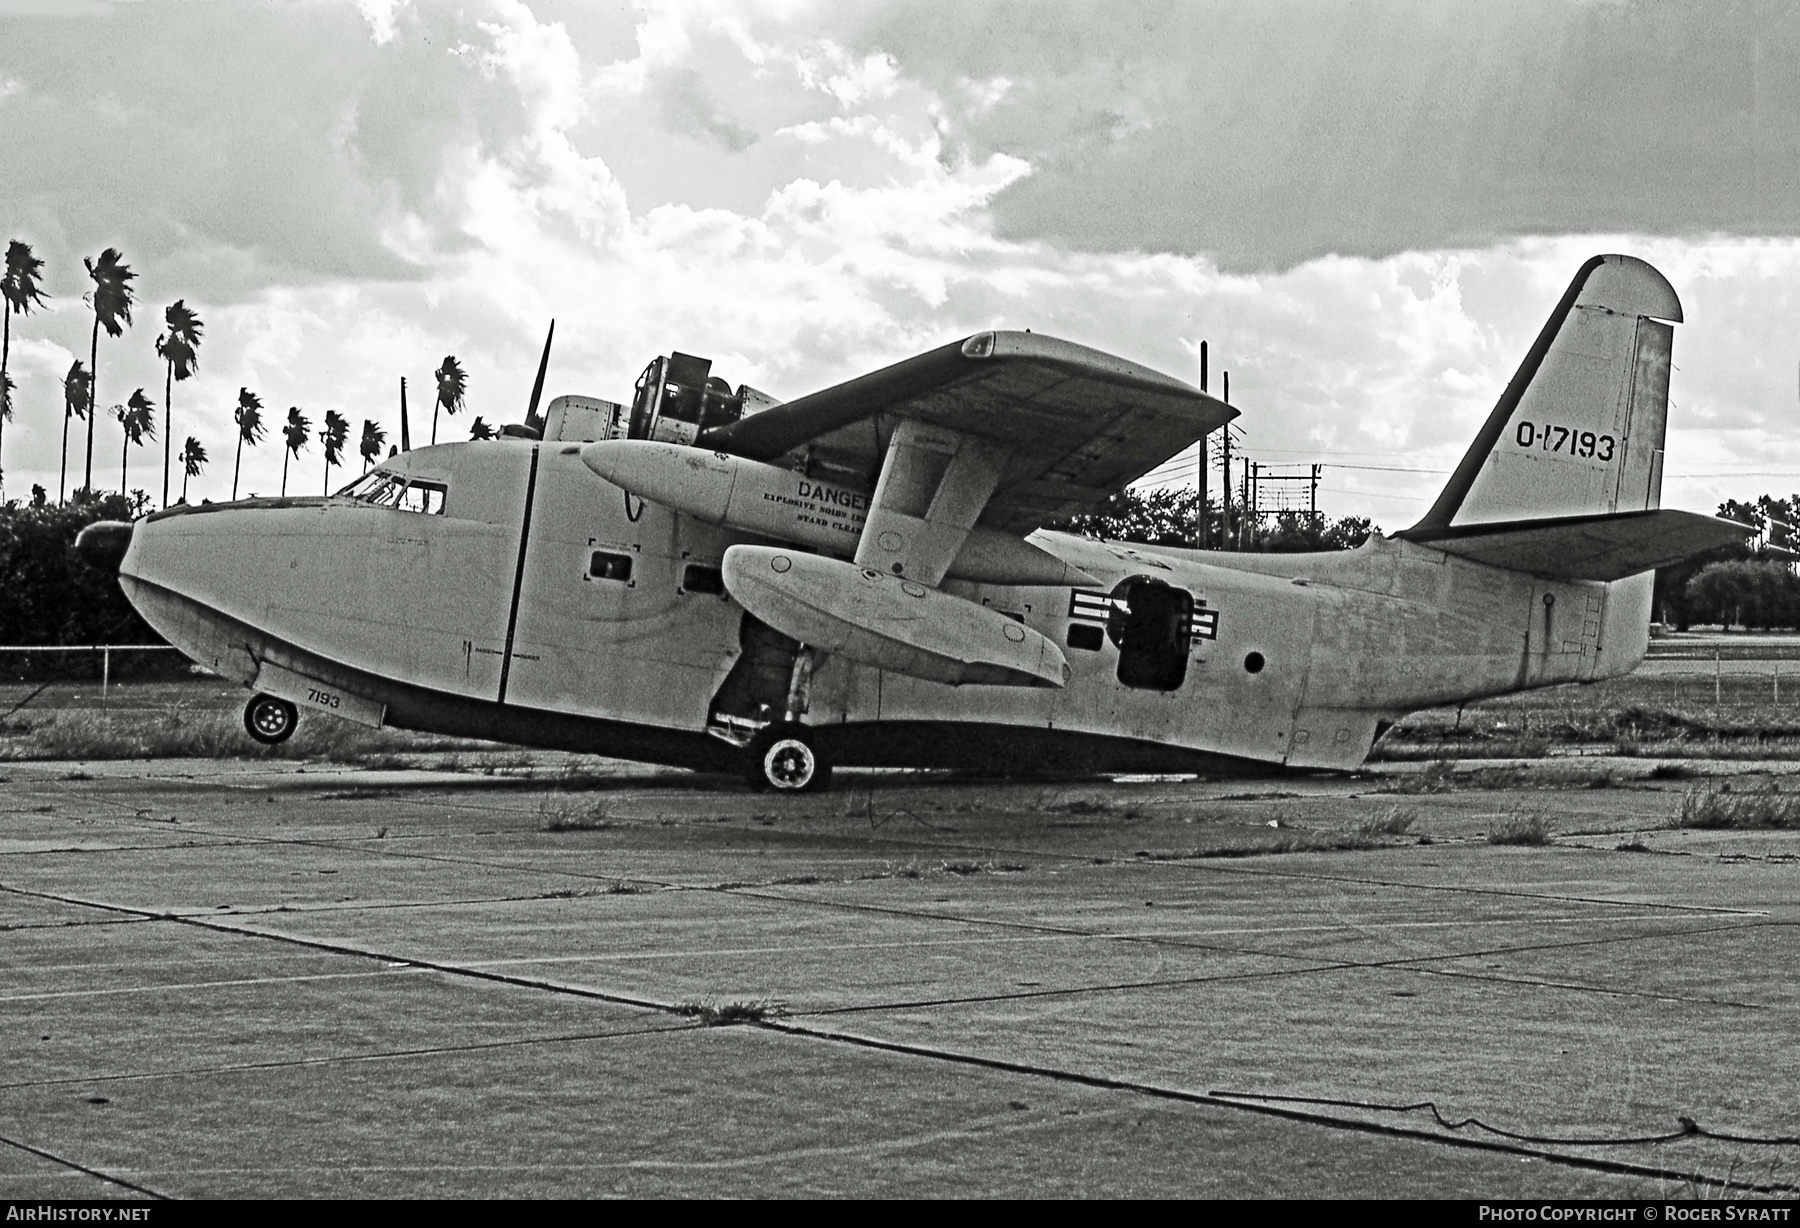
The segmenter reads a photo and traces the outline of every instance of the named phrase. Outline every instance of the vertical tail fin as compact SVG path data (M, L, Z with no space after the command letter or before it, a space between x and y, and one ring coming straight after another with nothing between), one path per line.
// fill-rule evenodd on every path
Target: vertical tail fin
M1665 278L1649 264L1629 256L1603 255L1583 264L1432 509L1408 534L1476 524L1658 508L1660 497L1673 324L1683 320L1679 299Z

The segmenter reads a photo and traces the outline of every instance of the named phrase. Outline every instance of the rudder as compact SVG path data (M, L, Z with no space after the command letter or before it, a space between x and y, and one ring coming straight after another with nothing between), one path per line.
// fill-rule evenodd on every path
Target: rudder
M1673 325L1683 320L1679 299L1663 275L1641 259L1605 254L1583 264L1431 510L1406 535L1494 522L1645 510L1659 508Z

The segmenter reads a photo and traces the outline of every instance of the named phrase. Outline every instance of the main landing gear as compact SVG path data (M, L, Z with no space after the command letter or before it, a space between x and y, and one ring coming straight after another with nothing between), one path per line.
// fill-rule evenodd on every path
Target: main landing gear
M279 744L291 737L297 725L298 715L295 704L266 694L258 694L249 701L244 712L244 724L247 732L254 740L267 745Z
M782 792L812 792L825 790L831 779L831 766L821 755L813 743L811 731L805 726L792 722L782 722L765 727L751 742L747 748L750 761L748 775L752 789Z
M784 718L765 726L747 745L751 789L793 793L823 791L831 778L831 766L817 750L812 731L798 721L810 706L810 685L816 662L815 650L799 644L791 669Z

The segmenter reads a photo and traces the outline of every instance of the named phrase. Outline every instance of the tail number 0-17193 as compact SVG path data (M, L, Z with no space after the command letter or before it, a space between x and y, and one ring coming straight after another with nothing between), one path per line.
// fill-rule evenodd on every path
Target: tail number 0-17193
M1613 435L1584 431L1549 423L1537 424L1522 420L1516 428L1515 439L1519 446L1609 461L1615 456L1616 441Z

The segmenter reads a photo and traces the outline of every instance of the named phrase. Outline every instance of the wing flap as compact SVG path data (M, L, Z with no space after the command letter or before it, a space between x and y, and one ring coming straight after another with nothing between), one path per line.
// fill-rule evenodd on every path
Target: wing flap
M1667 509L1490 523L1442 530L1414 530L1398 534L1402 538L1490 565L1556 579L1610 581L1669 566L1724 545L1739 543L1756 531L1751 526L1683 511Z

